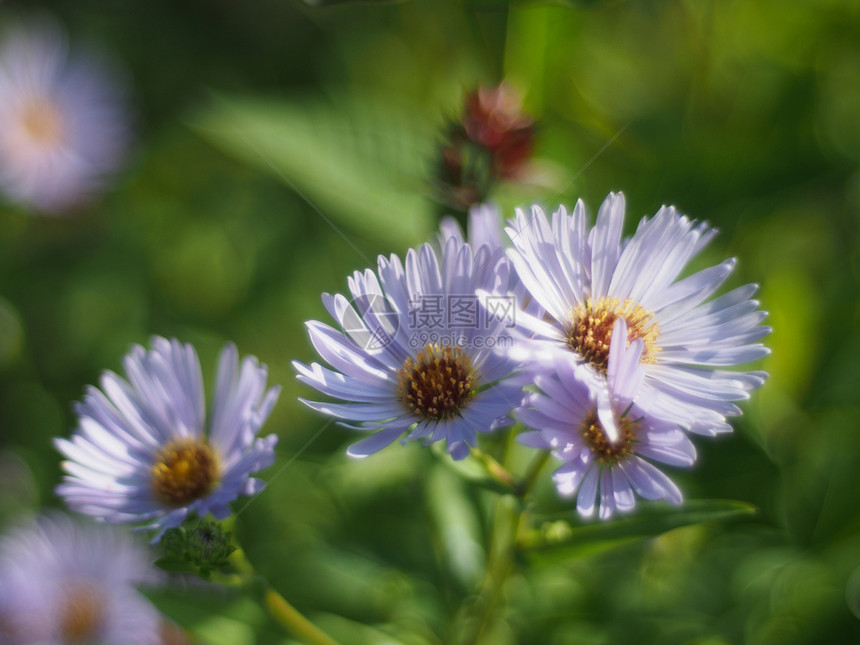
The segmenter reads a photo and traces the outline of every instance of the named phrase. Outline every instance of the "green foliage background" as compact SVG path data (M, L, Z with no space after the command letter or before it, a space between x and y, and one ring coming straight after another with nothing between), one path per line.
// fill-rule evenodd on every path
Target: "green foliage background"
M266 362L284 392L267 428L279 434L278 463L265 474L272 484L234 524L250 560L284 596L344 643L450 643L470 632L468 610L484 575L489 529L499 495L470 486L444 462L418 446L394 446L365 461L349 461L343 449L355 436L300 407L290 360L314 358L302 322L326 317L318 294L346 290L346 275L425 240L446 210L430 199L434 159L445 120L456 115L465 89L507 78L524 91L527 109L539 119L538 153L552 188L502 188L493 196L506 210L536 200L552 208L582 197L593 212L610 189L626 192L629 224L667 202L722 229L699 264L736 256L741 260L729 286L758 281L762 306L771 313L769 381L747 404L732 436L697 441L701 459L693 471L676 476L690 502L680 513L645 504L632 519L580 534L574 512L556 498L545 470L531 514L552 546L527 553L499 594L503 599L478 640L485 643L680 643L701 645L858 642L860 607L860 327L858 323L860 165L860 4L847 0L720 0L503 2L499 0L413 0L400 3L302 3L295 0L6 1L0 8L0 23L53 10L69 28L73 43L96 42L125 64L133 82L137 141L130 162L101 202L74 218L38 218L10 205L0 205L0 519L7 523L29 510L60 505L52 493L61 473L50 437L68 434L74 423L71 405L104 368L118 370L123 353L157 333L195 343L210 385L217 351L227 339ZM285 642L250 595L215 593L194 588L158 594L156 603L205 642L236 645Z

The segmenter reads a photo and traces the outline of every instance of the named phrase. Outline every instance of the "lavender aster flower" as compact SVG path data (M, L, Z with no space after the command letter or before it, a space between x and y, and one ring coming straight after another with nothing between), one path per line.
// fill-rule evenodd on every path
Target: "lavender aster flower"
M55 439L56 446L66 458L62 465L67 474L57 491L72 509L110 523L151 521L149 528L163 530L180 525L192 511L200 517L210 512L220 520L230 515L229 504L240 495L250 495L262 489L262 482L250 475L272 464L277 436L256 437L278 398L280 387L266 389L267 369L253 357L246 357L239 366L237 349L230 343L222 350L218 364L215 394L208 429L205 418L203 382L197 354L191 345L155 337L151 351L136 345L123 361L128 381L109 371L102 374L101 391L90 386L83 401L76 406L80 424L70 440Z
M725 417L741 413L733 401L747 399L751 390L761 385L767 375L760 371L741 372L723 369L763 357L770 351L758 341L771 330L760 324L766 315L751 298L758 287L748 284L708 301L734 269L734 258L678 281L683 268L712 238L717 231L678 214L673 207L663 207L652 219L643 218L633 236L623 242L624 195L611 193L599 210L595 227L587 229L585 208L580 200L570 216L562 206L552 217L552 224L536 205L530 216L520 211L508 232L515 247L508 252L523 283L548 314L542 318L522 316L517 325L532 336L525 346L548 346L565 350L600 373L606 372L614 321L626 320L628 340L642 339L641 360L645 367L644 391L654 391L655 403L669 416L684 420L686 429L703 435L731 431Z
M464 235L456 219L452 217L445 217L442 221L438 238L443 248L449 238L455 237L464 242L468 242L475 249L479 249L485 245L494 255L505 248L506 241L504 237L501 215L497 207L490 204L479 204L469 208L468 219L468 241Z
M484 304L501 295L518 311L523 310L534 318L542 318L544 311L537 301L533 299L506 256L506 248L510 242L504 237L501 213L497 206L490 204L478 204L470 208L468 216L468 243L473 249L477 249L474 266L478 284L494 284L492 294L479 288L480 302ZM443 249L448 239L453 238L465 243L467 240L456 220L449 217L442 220L438 240L439 244ZM516 321L516 314L512 314L509 319L513 329Z
M32 29L19 29L5 36L0 52L0 189L13 200L46 212L58 212L68 209L100 188L106 176L118 166L129 138L126 115L123 108L117 79L95 59L69 55L66 42L59 28L52 24L44 24Z
M422 440L427 444L446 439L448 452L456 459L464 458L476 441L477 432L488 432L513 422L506 415L520 403L522 382L513 375L518 365L495 349L505 338L505 320L485 315L474 292L479 288L490 289L506 281L504 257L492 262L493 250L487 244L474 249L459 234L443 237L444 245L440 255L428 244L407 253L405 266L397 256L379 258L377 275L370 270L356 273L348 280L352 301L340 295L323 294L323 303L345 332L316 321L307 323L311 342L319 353L334 369L316 364L294 363L299 379L324 394L347 402L331 403L301 400L311 408L334 417L360 422L352 428L375 433L350 447L350 456L362 457L376 452L408 432L404 440Z
M648 460L679 466L691 466L695 459L695 448L676 420L666 420L648 410L649 397L640 395L646 367L640 360L646 346L643 339L637 338L628 345L623 341L628 330L624 318L615 321L605 381L586 365L575 361L569 354L556 354L551 362L552 370L536 375L535 384L540 391L529 394L523 406L514 414L526 425L537 430L519 435L518 440L532 447L549 450L564 464L553 474L559 493L565 496L577 496L577 511L584 517L591 517L599 504L599 518L607 519L617 512L631 511L635 504L635 493L648 500L663 499L678 505L683 499L676 485Z
M478 204L469 208L468 219L468 238L464 235L457 221L451 217L443 218L437 239L440 247L444 249L449 239L453 238L462 243L468 243L475 252L475 265L476 281L481 284L494 283L498 284L497 291L512 292L522 284L512 266L505 256L505 249L507 242L504 236L501 213L496 206L489 204Z
M3 643L14 645L67 645L96 642L100 645L155 645L159 643L160 616L134 586L155 581L155 573L145 551L126 534L106 528L75 522L56 514L17 529L0 541L0 585L5 596L0 619L0 635L4 636Z

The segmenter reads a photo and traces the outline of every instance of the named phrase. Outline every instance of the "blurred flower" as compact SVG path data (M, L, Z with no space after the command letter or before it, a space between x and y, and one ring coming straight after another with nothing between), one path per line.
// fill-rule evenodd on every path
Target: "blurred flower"
M71 509L110 523L150 521L149 528L163 530L180 525L191 512L201 517L210 512L220 520L230 515L229 503L241 495L255 494L264 484L250 475L272 464L277 436L256 437L278 398L279 386L266 390L267 370L255 357L245 357L239 370L237 347L228 343L220 354L211 423L206 431L203 383L197 354L191 345L155 337L152 351L136 345L123 361L128 382L112 372L105 372L101 379L102 391L90 386L84 400L76 406L80 424L70 440L56 439L54 443L67 460L62 463L67 476L57 490Z
M0 189L11 199L41 211L56 213L69 209L100 188L108 174L117 169L128 142L129 132L118 79L93 58L69 54L64 36L56 25L49 23L27 29L21 28L6 35L0 50Z
M570 354L555 354L550 372L536 375L535 384L540 391L530 393L516 416L528 426L537 430L519 435L518 440L529 446L553 451L553 455L564 463L553 475L560 494L567 496L577 495L577 510L583 517L590 517L598 504L600 519L608 519L616 511L624 512L632 510L635 504L634 492L648 500L663 499L678 505L683 499L676 485L663 473L642 457L676 466L691 466L696 456L695 448L676 421L663 419L650 413L648 409L649 396L638 396L646 369L640 358L645 348L645 341L638 337L628 345L622 340L628 331L624 318L615 321L605 381L584 364L576 362Z
M160 617L146 599L135 589L135 585L155 582L156 578L146 552L125 533L73 521L59 514L41 518L38 522L15 529L0 542L0 583L5 599L0 610L0 633L7 637L1 642L13 645L57 645L91 643L102 645L157 645L159 641Z
M300 400L313 409L335 417L361 422L353 428L376 433L350 447L349 454L358 458L377 452L408 431L405 441L422 439L426 444L446 439L448 452L456 459L464 458L476 441L476 432L488 432L513 422L506 415L521 402L522 381L512 376L518 365L495 349L507 339L505 318L486 315L479 305L476 289L490 289L511 272L506 259L485 243L475 250L458 233L445 237L440 255L428 244L408 251L405 266L397 256L379 257L378 276L369 269L348 279L352 302L340 295L323 294L323 304L343 329L344 333L315 320L308 323L310 339L317 351L334 369L294 362L300 380L329 396L348 401L341 404Z
M442 150L443 163L441 172L446 200L458 207L467 207L485 200L493 184L500 180L519 180L525 177L529 168L528 163L534 151L534 121L522 111L522 96L505 83L492 88L482 87L466 96L462 123L451 124L447 140Z
M646 368L642 391L654 399L652 408L684 424L685 429L707 435L732 430L724 417L741 413L733 401L748 399L750 391L763 383L767 375L760 371L741 372L721 369L726 366L757 360L770 351L757 341L771 331L760 324L767 314L757 309L758 302L750 299L758 287L747 284L705 303L735 268L734 258L677 281L685 266L717 232L703 223L696 223L665 206L651 219L643 218L633 236L621 243L625 202L622 194L610 194L599 210L595 227L587 230L585 207L580 200L571 216L562 207L553 215L551 224L541 209L534 205L530 216L520 210L508 231L514 247L508 253L530 293L548 312L543 319L522 314L519 329L532 336L517 344L517 352L533 350L534 357L563 348L599 373L606 373L615 320L625 319L628 343L640 338L644 344L640 359Z

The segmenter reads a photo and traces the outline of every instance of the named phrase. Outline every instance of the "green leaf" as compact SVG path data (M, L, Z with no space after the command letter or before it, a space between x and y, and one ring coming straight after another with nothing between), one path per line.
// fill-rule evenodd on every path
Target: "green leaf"
M435 136L432 127L413 116L418 110L397 109L388 102L364 100L358 101L344 95L328 101L320 99L269 100L246 98L218 99L194 121L194 127L203 137L233 156L277 177L302 195L339 234L352 244L350 230L367 236L385 245L403 248L423 242L434 227L432 202L426 197L430 164L436 152Z
M518 545L530 559L538 562L563 560L595 554L625 543L659 535L672 529L701 523L727 521L756 515L757 508L745 502L730 500L689 500L679 509L662 504L643 504L633 517L621 518L606 522L575 526L568 522L570 515L545 517L541 527L528 532L521 537Z

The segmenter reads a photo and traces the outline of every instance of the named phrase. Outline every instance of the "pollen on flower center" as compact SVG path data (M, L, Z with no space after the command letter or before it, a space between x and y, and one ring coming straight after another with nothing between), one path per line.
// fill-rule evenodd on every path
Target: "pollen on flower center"
M152 487L157 498L166 504L178 507L183 506L205 496L216 484L220 475L220 468L216 454L203 440L191 437L174 440L160 451L152 469Z
M615 442L610 441L595 411L591 411L586 418L582 425L582 436L596 458L601 462L614 462L625 457L632 452L631 444L634 440L635 432L639 425L637 421L625 416L619 419L619 425L620 435Z
M628 299L621 302L616 298L602 298L594 302L589 298L584 302L580 302L574 310L572 323L566 330L567 343L570 348L595 367L605 372L608 366L610 342L615 321L622 317L627 323L627 344L639 338L644 340L644 348L641 360L645 362L654 362L658 350L657 341L659 330L657 323L652 321L654 314L646 310L636 302Z
M62 643L83 645L98 642L105 618L103 610L105 600L96 588L92 584L75 582L64 590L64 597L60 610L59 623L60 639Z
M442 346L438 344L427 344L414 360L408 357L398 375L398 395L411 412L428 419L446 419L456 415L473 395L475 383L474 373L470 358L458 347Z
M34 98L27 102L21 111L21 124L25 135L31 142L45 146L52 146L57 144L61 141L64 130L63 118L59 110L50 100Z

